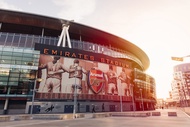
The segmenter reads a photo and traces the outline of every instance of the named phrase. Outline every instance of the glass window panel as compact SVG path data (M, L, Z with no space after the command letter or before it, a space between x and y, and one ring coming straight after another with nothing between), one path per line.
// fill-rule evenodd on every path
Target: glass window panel
M17 47L19 43L20 36L16 35L14 35L12 46L13 46Z
M23 53L18 52L14 52L12 56L21 56L22 58Z
M99 50L98 45L93 45L94 48L93 49L97 54L98 52L98 48Z
M20 78L29 78L30 76L30 74L28 73L22 73L20 76Z
M9 83L10 82L18 81L19 79L20 78L10 77L9 79Z
M83 43L78 41L78 49L83 49Z
M8 60L12 59L12 56L4 56L4 55L0 58L3 60Z
M35 36L33 40L33 46L31 47L34 47L35 43L39 43L40 41L40 37Z
M33 66L35 64L32 62L27 62L28 67L29 66Z
M10 73L19 73L20 71L19 70L21 69L15 68L11 68Z
M88 51L93 51L93 44L89 43L88 46Z
M44 44L45 44L49 45L50 41L49 43L49 38L45 37L43 38L44 40Z
M36 50L33 50L33 54L40 54L40 51Z
M40 55L35 54L34 53L33 58L38 59L39 59Z
M1 68L0 69L0 76L8 76L9 74L9 69Z
M24 49L20 48L14 48L13 52L18 52L22 53Z
M12 57L12 61L21 61L22 60L22 56L18 57Z
M31 46L33 38L31 36L27 36L26 47L27 47L31 48L32 44Z
M78 45L77 41L74 41L73 44L73 48L74 48L78 49Z
M10 49L7 53L7 51L3 51L2 55L7 56L12 56L12 54L14 53L10 52Z
M19 72L24 73L29 73L31 71L26 69L21 69L21 71Z
M54 43L55 39L53 37L50 41L50 45L54 45Z
M39 63L33 63L35 64L33 65L38 67L39 65Z
M11 60L7 60L3 59L1 60L1 64L11 64ZM10 68L10 65L4 65L3 67L7 66L8 67L9 66Z
M13 38L13 34L8 34L6 41L6 46L11 46L12 44Z
M26 36L24 36L22 35L20 40L19 47L25 47L26 40Z
M25 61L21 61L21 67L22 69L24 65L27 65L27 62Z
M8 52L12 51L12 48L6 47L5 48L4 46L3 51L7 51Z
M39 59L33 59L34 64L35 63L38 63L39 61Z
M0 45L4 45L5 43L6 37L7 35L3 33L2 33L0 37Z
M8 77L10 76L0 76L0 80L1 78L0 82L3 81L8 81ZM1 84L0 83L0 85L1 85Z
M16 77L14 78L19 77L20 73L10 73L10 78L14 77Z
M83 43L83 50L86 50L87 52L88 48L88 43Z
M7 85L7 81L0 81L0 85L2 86L6 86Z
M11 86L17 86L18 85L18 81L16 81L10 82L12 81L8 82L8 85Z
M23 57L33 57L33 54L25 53L24 52ZM30 52L31 52L31 51L30 50Z
M23 65L20 67L23 69L30 69L32 67ZM26 65L26 62L25 63ZM24 63L23 62L23 64L24 64Z
M33 52L33 50L29 49L24 49L24 53L32 54Z
M33 59L28 57L23 57L22 60L24 61L21 61L25 64L27 64L27 62L29 62L33 61Z

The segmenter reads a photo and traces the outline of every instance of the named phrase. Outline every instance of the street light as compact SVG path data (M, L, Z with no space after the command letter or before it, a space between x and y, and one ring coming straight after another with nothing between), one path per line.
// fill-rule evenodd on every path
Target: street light
M76 112L77 98L77 91L76 80L76 76L75 74L75 79L74 90L74 96L73 94L74 98L74 102L73 115L73 119L77 118L76 117L75 114L76 116ZM77 68L77 67L75 67L75 72L76 74Z
M134 97L133 90L134 85L132 84L130 84L132 97L133 109L134 112L135 110Z
M121 89L120 96L120 104L121 112L123 112L122 99L122 85L121 83L121 87L120 91Z
M37 81L40 82L43 80L41 79L36 78L34 81L34 86L32 92L32 104L30 110L31 117L33 114L33 108L34 104L35 94L37 90L36 87L36 83Z
M177 61L184 61L184 58L189 57L190 57L190 55L186 55L188 56L176 57L171 57L172 60Z
M142 106L144 112L144 107L142 94L142 89L140 89L141 96Z

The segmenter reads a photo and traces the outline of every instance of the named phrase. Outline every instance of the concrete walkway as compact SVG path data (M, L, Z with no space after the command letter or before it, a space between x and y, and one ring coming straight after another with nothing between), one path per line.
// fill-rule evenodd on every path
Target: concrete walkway
M110 127L128 127L126 126L135 127L184 127L189 127L190 125L190 116L189 116L182 111L181 110L173 109L161 109L154 111L150 111L148 112L150 114L153 112L160 112L160 115L156 116L152 116L152 115L144 117L133 117L135 116L130 117L125 115L117 116L102 117L101 113L93 113L95 114L90 113L86 113L84 117L74 119L54 120L49 119L47 120L43 119L37 120L38 119L26 120L19 120L8 122L0 122L0 126L5 127L35 127L55 127L53 126L60 127L90 127L95 127L99 126ZM176 115L172 116L168 116L168 112L176 112ZM96 114L101 117L99 117L93 118L93 114L94 116ZM138 113L147 113L147 112L135 112ZM133 112L126 112L130 114L135 113Z

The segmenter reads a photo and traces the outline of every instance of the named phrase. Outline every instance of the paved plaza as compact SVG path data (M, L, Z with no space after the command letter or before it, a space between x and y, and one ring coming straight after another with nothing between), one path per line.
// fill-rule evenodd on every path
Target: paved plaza
M4 122L0 122L0 127L171 127L189 127L190 125L190 116L189 116L182 111L180 110L172 109L167 109L161 110L161 109L156 111L161 112L161 115L159 116L138 117L132 117L116 116L100 118L92 118L92 113L86 114L84 118L80 118L67 120L24 120L14 121ZM168 112L177 112L177 116L168 116Z

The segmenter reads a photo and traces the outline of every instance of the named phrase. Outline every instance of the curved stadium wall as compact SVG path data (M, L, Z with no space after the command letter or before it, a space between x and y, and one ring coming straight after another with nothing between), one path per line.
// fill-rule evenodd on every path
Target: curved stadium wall
M142 110L141 100L139 90L139 89L148 94L143 94L145 110L153 109L155 104L155 82L153 77L152 77L142 72L147 69L149 65L149 60L146 54L141 49L129 42L114 35L86 26L65 20L25 13L9 11L7 10L0 10L1 17L0 20L1 24L0 41L0 101L2 102L0 106L2 113L29 113L31 108L32 90L35 85L37 90L36 93L33 113L43 113L50 112L46 109L53 107L51 111L57 113L65 112L64 113L72 112L74 107L73 108L74 95L77 94L77 100L78 112L89 112L94 104L97 111L102 111L102 105L105 104L105 111L122 111L129 111L134 109L138 110ZM64 24L69 22L69 33L71 41L71 48L69 48L67 44L63 47L57 46L62 30L62 24ZM36 80L41 78L41 83Z

